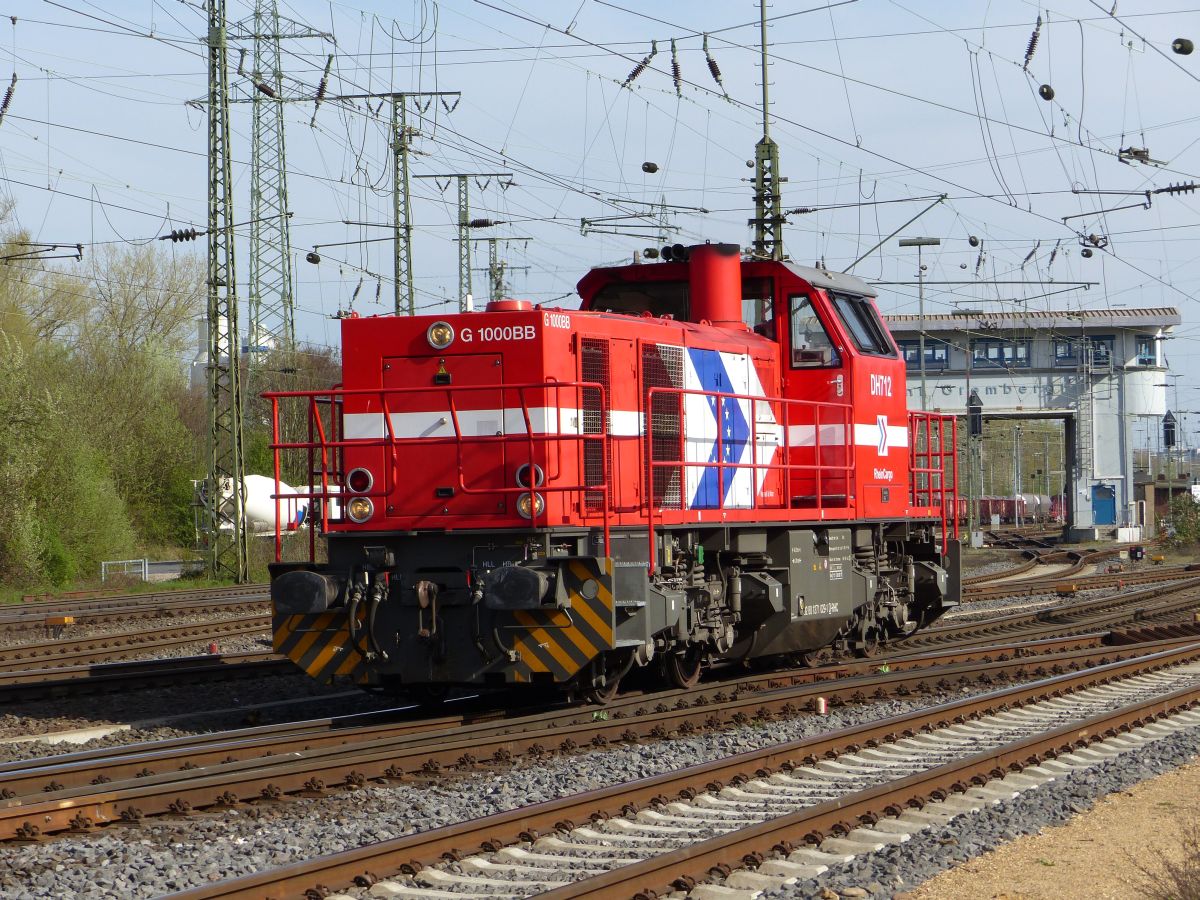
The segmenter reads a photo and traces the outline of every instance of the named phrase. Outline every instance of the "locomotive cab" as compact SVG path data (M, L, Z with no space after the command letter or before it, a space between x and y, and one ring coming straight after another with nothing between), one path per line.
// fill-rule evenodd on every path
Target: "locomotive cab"
M594 270L579 283L583 309L673 319L749 332L775 344L783 397L801 404L826 403L832 407L806 416L795 406L796 422L787 424L786 442L797 457L795 464L824 470L824 478L797 473L789 503L793 508L870 507L873 515L904 517L908 503L908 420L905 364L876 307L872 288L853 276L776 261L741 261L736 245L715 244L675 250L669 263ZM854 421L840 421L834 407L854 408Z

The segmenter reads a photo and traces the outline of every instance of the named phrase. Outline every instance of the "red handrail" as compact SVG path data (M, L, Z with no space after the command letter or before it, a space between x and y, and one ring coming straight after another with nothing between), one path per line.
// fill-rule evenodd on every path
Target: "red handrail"
M269 447L274 456L276 517L276 561L282 556L282 538L279 515L281 495L281 452L287 450L308 450L309 462L308 489L288 496L322 501L322 528L328 531L330 488L330 451L340 459L345 447L382 447L389 453L391 465L383 489L354 496L387 497L398 480L397 439L388 400L401 396L436 394L444 397L455 434L449 436L405 437L404 444L455 444L458 487L465 494L562 493L595 490L594 484L551 484L557 473L550 467L549 445L553 442L599 443L603 499L601 513L605 556L609 556L611 547L608 434L564 433L561 428L561 408L556 402L555 409L560 409L558 431L534 434L527 392L552 393L557 402L563 390L572 390L581 399L583 390L596 391L602 411L607 409L606 388L596 381L573 382L541 382L518 384L448 385L396 388L344 389L268 392L261 395L272 403L272 441ZM530 486L477 488L467 483L464 456L465 444L514 444L520 442L527 444ZM518 392L525 435L465 435L460 426L456 396L469 392ZM346 439L340 433L336 415L331 425L336 437L328 438L318 410L318 398L328 398L331 404L351 398L377 401L384 421L383 437ZM278 412L280 401L293 398L308 400L308 442L282 441ZM535 447L547 447L544 484L536 485L532 476L537 461ZM321 490L317 492L312 484L314 450L321 458ZM529 524L537 525L538 513L534 503ZM315 558L315 548L310 527L310 559ZM337 472L339 483L345 475Z
M851 509L850 486L854 479L855 467L853 438L852 409L851 404L814 401L707 390L670 387L652 387L647 391L646 408L648 416L653 407L653 398L657 394L675 397L679 418L679 458L674 460L654 460L653 455L653 430L648 426L644 435L647 481L648 568L652 575L657 567L655 521L654 472L658 469L677 469L680 476L680 512L686 511L686 481L684 474L687 468L717 468L719 497L724 497L724 469L751 469L753 485L757 485L759 471L781 471L784 479L783 506L790 504L792 474L797 471L813 472L816 480L816 508L823 513L826 507L823 501L823 478L842 476L847 484L846 506L837 509ZM717 462L686 460L686 417L684 397L690 395L716 400L718 411L725 400L750 401L750 428L751 463L726 462L723 458L724 438L719 422L717 430ZM779 459L790 460L788 435L791 426L790 413L797 408L811 410L816 463L772 462L758 463L757 403L777 404L783 413L783 424L776 423L781 435ZM842 443L826 446L841 447L845 452L845 463L821 463L821 428L826 425L841 426ZM840 412L840 422L825 422L821 413L825 410ZM757 490L752 490L748 509L766 508L758 499ZM666 522L666 506L657 509L659 521Z

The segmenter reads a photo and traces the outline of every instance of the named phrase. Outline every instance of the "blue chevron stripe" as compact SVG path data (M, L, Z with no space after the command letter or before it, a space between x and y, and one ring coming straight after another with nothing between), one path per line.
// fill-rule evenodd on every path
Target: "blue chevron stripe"
M750 428L739 401L733 398L708 397L708 406L714 422L722 435L721 447L723 459L718 460L718 444L714 437L707 462L741 463L749 446ZM698 377L700 390L718 392L733 392L734 388L719 351L688 348L689 358ZM724 474L724 496L720 490L720 477L717 467L704 468L689 508L719 508L726 504L737 469L725 469Z

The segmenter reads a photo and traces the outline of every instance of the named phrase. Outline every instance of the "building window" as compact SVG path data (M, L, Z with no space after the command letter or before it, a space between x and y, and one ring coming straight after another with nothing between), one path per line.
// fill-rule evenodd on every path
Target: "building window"
M1054 342L1054 366L1074 366L1079 362L1077 341L1057 339Z
M944 370L949 368L949 345L937 340L927 338L925 348L925 369L930 370ZM920 370L920 342L913 340L898 341L907 369L915 371Z
M1157 365L1156 340L1153 336L1136 336L1136 365L1141 366L1153 366Z
M1094 336L1089 338L1092 363L1094 366L1105 367L1111 366L1114 358L1115 344L1115 338L1111 336Z
M998 339L981 339L975 341L973 346L972 363L973 368L1028 368L1030 364L1030 341L1013 341Z

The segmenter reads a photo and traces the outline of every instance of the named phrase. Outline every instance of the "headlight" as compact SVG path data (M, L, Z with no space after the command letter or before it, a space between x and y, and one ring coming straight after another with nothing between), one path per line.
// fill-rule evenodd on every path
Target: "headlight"
M371 499L364 497L355 497L346 504L346 509L348 517L355 523L362 523L368 520L372 515L374 511L374 505Z
M536 464L533 465L533 483L530 485L529 476L530 465L527 463L522 465L518 468L515 476L517 485L521 487L540 487L544 482L544 473L540 466Z
M427 339L430 346L437 350L443 350L449 346L454 340L455 336L455 332L452 326L448 323L444 321L439 321L432 324L427 331Z
M523 518L531 519L542 514L544 510L545 504L543 496L539 493L526 493L519 494L517 502L517 511Z
M348 474L346 480L347 487L351 492L358 493L366 493L370 491L373 485L373 475L369 470L360 467L351 470Z

